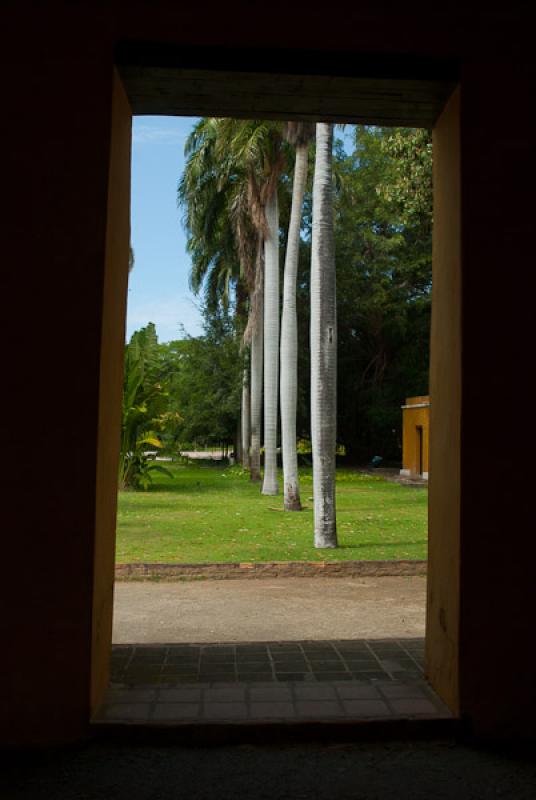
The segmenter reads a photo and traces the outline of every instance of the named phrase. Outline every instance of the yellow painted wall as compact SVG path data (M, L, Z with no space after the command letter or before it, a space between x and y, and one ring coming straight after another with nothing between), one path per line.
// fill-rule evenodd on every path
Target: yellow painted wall
M421 426L423 439L422 448L422 473L429 474L429 423L430 415L429 396L407 397L403 411L403 470L407 471L414 476L421 474L419 462L420 456L420 446L417 428Z
M96 482L96 520L94 562L91 689L90 707L93 714L101 701L109 681L109 669L112 629L118 466L123 379L123 367L130 232L130 166L131 144L131 111L120 79L116 72L114 76L107 221L105 268L100 368L97 469Z
M434 161L434 214L430 389L432 399L430 419L429 541L425 669L430 683L455 714L460 711L459 650L460 577L461 432L461 316L460 101L460 91L456 90L448 103L433 132Z

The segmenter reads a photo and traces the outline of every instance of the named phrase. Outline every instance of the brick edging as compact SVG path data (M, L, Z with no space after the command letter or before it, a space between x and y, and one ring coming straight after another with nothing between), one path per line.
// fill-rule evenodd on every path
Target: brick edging
M427 562L422 560L401 560L397 561L332 561L310 562L297 561L289 562L206 563L194 564L145 563L115 564L115 580L149 580L153 579L174 581L179 580L214 579L247 579L293 577L356 577L405 576L426 575Z

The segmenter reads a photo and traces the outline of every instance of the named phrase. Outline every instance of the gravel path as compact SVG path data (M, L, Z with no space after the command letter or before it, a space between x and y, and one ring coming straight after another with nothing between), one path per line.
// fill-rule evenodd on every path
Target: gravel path
M345 639L358 638L419 637L424 635L426 578L420 576L350 579L296 578L246 580L213 580L184 582L128 582L115 584L115 597L113 643L228 642Z

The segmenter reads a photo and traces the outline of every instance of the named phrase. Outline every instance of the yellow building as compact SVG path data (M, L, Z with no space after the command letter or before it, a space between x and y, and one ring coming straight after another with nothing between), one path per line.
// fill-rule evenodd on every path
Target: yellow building
M406 398L406 403L402 406L403 414L403 464L400 474L413 477L418 476L428 480L429 466L429 436L430 396L418 396Z

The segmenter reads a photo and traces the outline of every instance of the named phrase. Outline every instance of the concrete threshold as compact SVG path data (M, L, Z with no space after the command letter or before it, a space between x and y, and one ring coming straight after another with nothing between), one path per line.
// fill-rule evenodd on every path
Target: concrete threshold
M342 721L315 720L301 721L268 721L256 722L239 720L232 722L182 722L176 721L164 722L109 722L98 720L91 722L91 734L101 740L147 745L213 746L234 745L277 745L319 742L338 743L387 741L456 739L463 732L460 720L454 718L438 717L423 719L349 719Z

